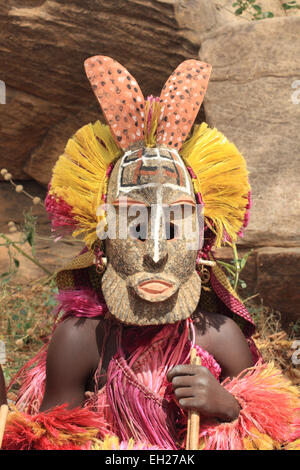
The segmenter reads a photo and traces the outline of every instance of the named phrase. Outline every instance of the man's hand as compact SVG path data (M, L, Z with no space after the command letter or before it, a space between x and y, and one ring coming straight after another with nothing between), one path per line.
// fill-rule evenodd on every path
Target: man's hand
M209 370L205 367L193 365L177 365L167 373L167 377L168 381L172 382L176 399L181 407L187 410L193 409L198 411L202 414L206 416L220 419L222 421L232 421L238 417L240 409L239 403L227 390L223 388Z

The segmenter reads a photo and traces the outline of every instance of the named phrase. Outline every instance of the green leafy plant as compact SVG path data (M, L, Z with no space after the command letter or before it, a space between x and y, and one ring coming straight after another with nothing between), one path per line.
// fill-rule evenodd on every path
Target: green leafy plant
M236 8L234 12L235 15L240 16L247 12L250 16L251 20L259 20L267 18L273 18L274 14L270 11L263 11L261 6L254 0L238 0L231 4L233 8ZM292 0L284 3L281 5L284 10L299 9L300 7L297 3L296 0Z
M253 251L253 248L248 252L241 258L239 258L236 245L232 243L233 255L233 259L229 262L221 261L219 260L216 262L226 269L227 273L229 276L229 280L234 290L237 290L238 287L244 288L248 287L247 286L246 282L240 278L240 274L244 268L247 262L248 258Z
M300 335L300 319L299 319L294 323L293 323L290 325L292 334L296 337L299 337Z
M0 275L0 282L2 285L8 283L17 272L20 265L19 255L21 255L40 267L46 274L51 275L51 272L42 265L36 258L35 245L36 222L37 218L33 216L31 211L24 213L24 226L22 231L21 229L19 240L13 240L4 233L0 233L0 237L3 241L0 246L6 246L9 259L9 263L8 270ZM29 245L31 249L31 255L25 251L27 245ZM10 225L10 228L15 227L14 225Z
M234 8L236 7L238 8L234 11L235 15L239 16L246 12L250 14L252 20L258 20L268 18L273 18L274 14L273 13L269 11L264 12L263 13L262 8L259 4L255 3L255 0L239 0L231 4Z
M14 221L8 222L8 231L12 234L20 232L19 239L17 240L11 238L7 235L3 233L0 233L0 246L6 246L9 260L9 265L7 271L0 274L0 285L2 286L9 283L18 270L20 265L20 255L26 258L39 267L49 276L53 274L41 264L37 259L35 247L36 229L37 217L33 216L31 208L29 211L24 213L24 222L22 227L17 227ZM44 207L39 197L35 197L24 190L23 186L14 182L10 173L5 169L1 169L0 173L3 177L5 181L9 182L17 193L21 193L32 200L34 206L39 205ZM29 245L31 253L29 254L26 249Z
M30 209L29 211L24 213L24 224L22 232L23 236L23 239L24 243L28 243L30 245L33 256L37 255L36 254L35 245L36 225L37 223L37 217L32 215L32 210Z
M300 7L295 0L293 1L291 1L283 3L282 6L284 10L296 9L300 9Z

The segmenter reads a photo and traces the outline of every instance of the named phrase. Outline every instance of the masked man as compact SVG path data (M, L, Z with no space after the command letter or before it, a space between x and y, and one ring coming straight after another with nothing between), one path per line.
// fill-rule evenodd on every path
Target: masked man
M49 345L27 367L16 410L10 414L3 447L14 449L69 449L140 448L182 449L187 445L188 411L200 413L199 447L207 449L274 449L291 446L298 436L295 410L299 405L297 391L272 364L263 364L251 338L254 326L249 314L213 257L212 248L223 243L232 244L247 225L250 205L250 192L245 161L234 145L215 129L209 129L205 123L192 127L207 88L211 66L195 60L184 61L170 76L159 97L145 99L136 81L124 67L109 57L95 56L85 62L86 72L108 124L95 123L83 127L69 141L54 169L46 204L54 229L84 237L86 247L75 260L58 273L57 282L60 289L57 322ZM190 364L191 350L196 350L202 365Z

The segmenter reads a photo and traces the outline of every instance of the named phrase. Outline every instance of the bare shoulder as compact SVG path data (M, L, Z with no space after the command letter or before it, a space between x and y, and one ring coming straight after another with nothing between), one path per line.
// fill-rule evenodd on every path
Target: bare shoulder
M56 328L52 337L53 341L62 337L66 340L71 341L75 339L78 340L80 339L84 341L90 338L101 325L104 321L100 318L88 318L78 317L73 316L68 318L59 324Z
M246 339L243 333L234 320L222 314L200 312L197 318L194 322L196 334L196 342L202 347L212 354L220 365L222 369L222 377L235 376L245 369L253 365L253 358Z
M101 328L102 320L98 319L87 319L72 317L59 324L54 332L49 345L47 353L46 376L46 386L45 393L40 410L44 411L53 407L67 402L71 408L83 404L86 384L98 366L101 343Z
M48 355L51 355L54 350L57 355L60 351L64 357L70 355L74 358L78 354L85 356L95 353L97 354L98 348L98 340L101 336L100 332L102 328L102 319L92 319L71 317L59 324L53 334L48 351Z

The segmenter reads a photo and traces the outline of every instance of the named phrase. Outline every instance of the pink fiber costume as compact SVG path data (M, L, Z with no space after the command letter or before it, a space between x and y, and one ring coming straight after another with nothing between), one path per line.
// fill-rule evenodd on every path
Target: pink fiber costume
M185 449L188 414L177 404L172 386L166 379L167 372L177 364L189 364L191 348L195 347L203 365L219 380L222 374L221 367L209 353L195 344L194 331L198 311L221 313L235 320L246 337L255 365L238 376L224 381L221 385L235 397L241 408L238 418L231 422L221 423L216 419L201 418L198 448L212 450L299 449L299 399L297 389L271 364L264 364L251 337L255 329L252 319L218 263L214 260L212 247L225 243L232 244L248 223L250 204L250 190L245 163L235 146L215 129L209 129L205 123L190 132L205 93L210 73L210 65L194 60L184 61L172 74L163 89L160 98L145 100L136 81L124 67L108 57L98 56L86 60L86 71L109 126L97 123L84 126L69 141L65 151L56 164L46 203L54 228L84 235L86 247L74 261L58 273L57 282L60 289L54 329L68 317L103 318L105 330L99 365L94 377L94 391L82 407L68 410L65 404L45 412L38 412L45 391L47 346L19 372L22 383L16 407L10 412L3 443L3 449ZM97 230L106 217L98 208L121 194L136 197L137 191L142 197L161 202L182 198L204 206L204 222L201 247L186 251L186 240L162 240L158 223L153 242L140 238L99 243ZM112 325L117 326L117 351L110 361L105 378L102 368L105 347ZM148 279L139 264L138 249L154 251L153 259L146 254ZM166 249L175 263L167 264ZM131 325L125 331L123 324ZM169 297L164 293L172 290Z

